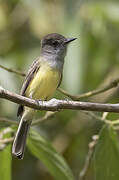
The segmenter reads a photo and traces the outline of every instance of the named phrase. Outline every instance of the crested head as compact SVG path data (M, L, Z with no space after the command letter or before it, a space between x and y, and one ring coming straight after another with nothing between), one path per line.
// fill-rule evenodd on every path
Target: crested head
M52 33L50 34L46 34L48 35L44 36L42 40L46 40L44 41L52 39L53 40L57 40L61 41L62 39L62 41L66 39L63 35L56 33Z
M77 38L66 38L62 35L57 33L51 33L53 34L49 34L43 37L41 41L41 52L44 53L48 53L50 56L50 54L59 56L64 57L66 54L67 47L68 43L76 39Z

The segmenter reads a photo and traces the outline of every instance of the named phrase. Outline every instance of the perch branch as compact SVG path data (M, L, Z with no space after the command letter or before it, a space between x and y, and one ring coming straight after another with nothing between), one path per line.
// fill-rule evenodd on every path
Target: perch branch
M76 101L64 100L52 99L49 101L38 101L22 96L15 93L13 93L1 87L0 88L0 98L6 99L15 103L24 105L25 106L39 110L53 111L57 111L63 109L81 110L91 111L108 112L119 112L119 104L106 104L98 103L82 102Z

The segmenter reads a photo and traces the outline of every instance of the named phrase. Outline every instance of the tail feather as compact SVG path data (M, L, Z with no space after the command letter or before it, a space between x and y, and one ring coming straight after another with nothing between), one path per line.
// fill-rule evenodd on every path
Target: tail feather
M19 159L23 159L24 155L25 148L27 136L29 128L31 124L31 121L27 121L21 120L21 121L18 128L13 144L12 149L12 154L19 158Z

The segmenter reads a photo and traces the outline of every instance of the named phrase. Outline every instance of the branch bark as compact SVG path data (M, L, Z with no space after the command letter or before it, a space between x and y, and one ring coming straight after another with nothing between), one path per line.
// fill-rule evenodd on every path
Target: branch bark
M91 111L108 112L119 112L119 104L108 104L96 103L84 102L65 100L52 99L49 101L41 101L35 100L25 97L22 96L15 93L13 93L1 87L0 88L0 98L6 99L15 103L20 104L39 110L56 111L63 109L81 110Z
M118 86L119 82L119 78L116 79L111 81L110 83L99 89L90 91L79 95L73 95L69 93L63 89L59 88L57 90L67 96L73 100L77 100L77 101L81 99L90 97L104 92L109 90L113 88L116 88Z
M18 122L14 120L8 119L9 118L0 117L0 122L3 122L1 121L11 124L18 124Z
M94 135L93 137L92 135L92 140L89 144L89 148L85 161L84 166L79 175L79 180L85 180L85 179L87 175L88 171L92 158L95 148L96 145L99 138L99 135Z
M0 69L1 68L9 72L14 73L21 76L25 76L25 73L22 72L17 70L14 70L10 68L8 68L2 65L0 65Z
M57 112L58 111L53 112L49 111L47 111L44 116L40 118L33 121L32 124L32 125L36 125L47 120L48 119L53 117ZM2 121L7 123L12 124L18 125L19 123L19 121L12 120L7 118L1 117L0 118L0 122L2 122Z

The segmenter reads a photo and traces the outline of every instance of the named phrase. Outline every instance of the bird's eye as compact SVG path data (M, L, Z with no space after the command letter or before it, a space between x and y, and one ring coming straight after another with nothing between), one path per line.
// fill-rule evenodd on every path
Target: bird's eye
M52 44L55 46L58 46L59 44L59 42L58 41L54 41Z

